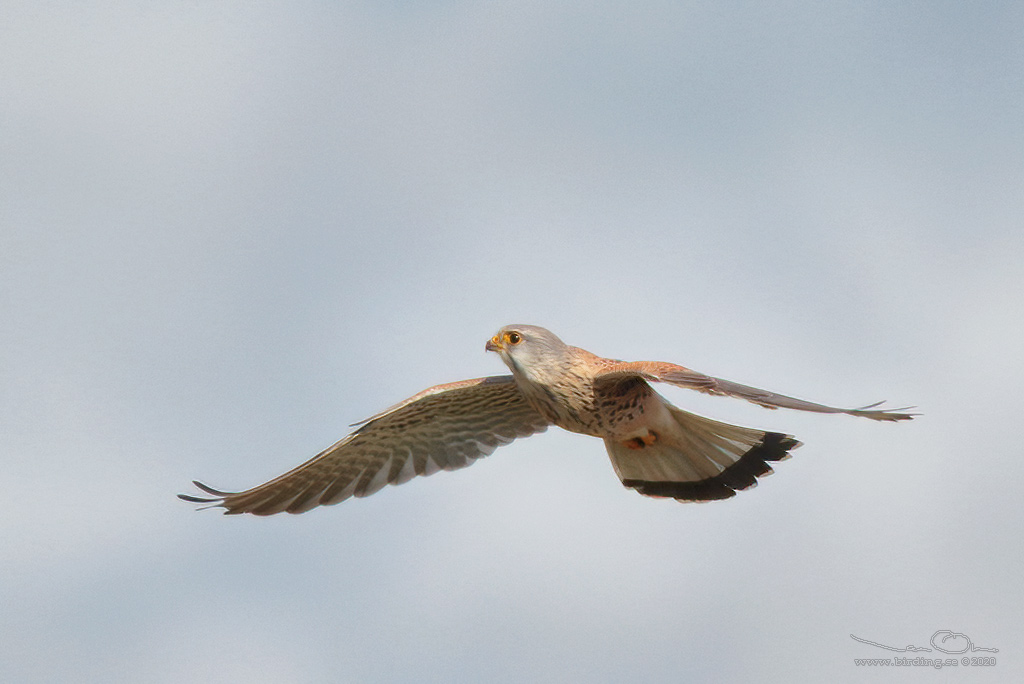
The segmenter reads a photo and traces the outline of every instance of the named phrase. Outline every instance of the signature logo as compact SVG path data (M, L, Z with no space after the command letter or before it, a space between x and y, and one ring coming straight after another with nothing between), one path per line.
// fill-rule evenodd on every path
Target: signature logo
M949 630L938 630L931 637L929 641L931 648L909 645L903 648L890 646L864 639L852 634L850 636L856 641L891 651L898 652L930 652L934 650L948 654L960 654L970 652L987 652L996 653L1000 650L996 648L977 647L967 635Z

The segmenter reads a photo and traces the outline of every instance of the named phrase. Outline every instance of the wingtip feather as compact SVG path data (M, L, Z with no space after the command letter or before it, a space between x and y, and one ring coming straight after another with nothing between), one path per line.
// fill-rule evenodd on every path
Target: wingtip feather
M211 495L211 497L197 496L189 494L178 494L177 497L183 501L194 504L203 504L195 510L206 510L210 508L222 507L226 508L225 499L229 494L213 488L198 481L193 480L193 484L199 489L204 492ZM225 513L230 513L230 510L226 510Z
M207 493L217 497L222 498L230 495L232 493L215 489L197 480L193 480L192 482L194 486Z

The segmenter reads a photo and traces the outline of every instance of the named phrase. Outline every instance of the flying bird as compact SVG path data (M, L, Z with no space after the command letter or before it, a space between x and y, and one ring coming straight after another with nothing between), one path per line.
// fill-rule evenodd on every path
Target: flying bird
M193 483L209 496L178 495L182 500L224 508L227 514L301 513L321 505L333 505L353 496L365 497L390 484L401 484L417 476L465 467L516 439L544 431L550 425L603 439L616 474L625 486L651 497L667 497L682 501L707 501L733 497L736 491L756 485L756 478L773 472L768 463L783 460L801 443L790 435L722 423L676 408L651 387L652 382L665 383L710 394L737 397L769 409L783 408L822 413L838 413L885 421L909 420L915 415L900 409L879 409L881 402L853 410L825 406L709 376L673 363L648 361L627 362L602 357L567 344L545 328L529 325L507 325L486 343L485 350L497 353L513 374L465 380L431 387L359 423L352 433L295 469L256 487L238 492L219 491L197 481Z

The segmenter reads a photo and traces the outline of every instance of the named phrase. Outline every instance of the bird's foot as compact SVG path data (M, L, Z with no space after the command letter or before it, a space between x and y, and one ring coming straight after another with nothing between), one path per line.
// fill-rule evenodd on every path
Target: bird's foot
M625 441L624 445L628 448L635 450L643 449L654 444L657 440L657 434L649 431L646 435L636 437Z

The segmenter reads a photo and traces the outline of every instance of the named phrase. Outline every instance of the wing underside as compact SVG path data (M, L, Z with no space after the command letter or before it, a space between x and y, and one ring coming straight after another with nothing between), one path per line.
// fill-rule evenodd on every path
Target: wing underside
M510 376L496 376L438 386L427 390L367 420L351 434L296 468L259 486L239 492L219 491L196 481L196 485L210 497L178 495L188 501L223 507L230 514L246 513L269 515L281 512L301 513L320 505L332 505L351 497L368 496L388 484L401 484L417 476L426 476L442 470L453 470L467 466L503 445L546 429L548 422L528 404Z

